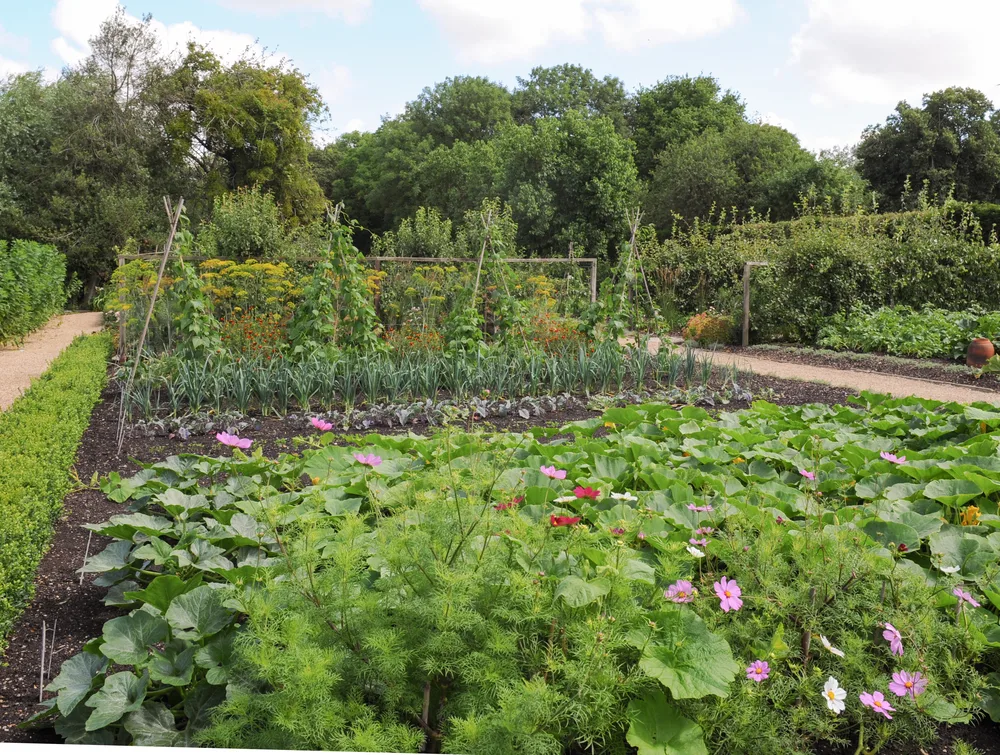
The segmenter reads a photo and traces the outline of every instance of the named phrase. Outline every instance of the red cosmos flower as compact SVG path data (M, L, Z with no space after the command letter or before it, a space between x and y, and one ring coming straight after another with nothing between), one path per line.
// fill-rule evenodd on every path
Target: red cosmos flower
M588 486L588 487L577 486L574 490L574 493L577 498L584 498L597 499L600 495L600 491L592 488Z
M581 519L581 517L560 516L554 515L550 515L550 522L553 527L557 527L571 525L578 523Z
M510 509L518 505L524 501L524 496L517 496L509 501L504 503L499 504L494 507L496 510L501 511Z

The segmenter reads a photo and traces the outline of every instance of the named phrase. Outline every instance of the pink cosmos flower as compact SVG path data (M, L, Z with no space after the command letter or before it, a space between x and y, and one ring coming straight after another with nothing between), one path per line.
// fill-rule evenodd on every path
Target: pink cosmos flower
M714 528L709 526L707 527L700 527L693 532L697 535L709 535L714 532Z
M624 528L620 527L613 527L615 528L611 528L610 532L615 535L621 535L625 534L626 530Z
M645 540L647 536L645 532L640 530L637 534L637 538L641 540Z
M597 499L600 495L600 491L592 488L588 486L588 487L577 486L574 490L574 495L578 498L584 498Z
M899 697L909 696L913 699L924 692L928 684L928 680L919 672L912 674L906 671L902 671L892 674L892 681L889 685L889 690Z
M253 441L248 438L240 438L236 435L222 432L216 435L216 439L224 445L245 450L249 448Z
M564 470L559 470L554 466L541 466L540 471L542 474L552 479L557 479L561 480L566 478L567 472Z
M979 608L980 604L967 592L958 587L953 589L952 594L958 598L958 606L960 611L964 603L968 603L975 608Z
M884 697L883 693L879 691L871 693L864 692L858 696L863 705L871 708L875 711L882 714L888 719L893 719L889 712L894 712L895 710Z
M883 633L883 638L890 642L890 650L893 655L902 656L904 653L901 635L897 629L890 623L884 624L885 630Z
M702 538L698 539L696 538L690 538L689 541L690 545L705 547L708 543L708 538Z
M766 661L756 660L746 669L746 675L748 679L756 682L760 682L768 678L770 670L769 665Z
M382 462L382 457L372 454L365 454L355 453L353 456L357 462L363 465L370 466L373 468L379 466Z
M697 512L710 512L714 510L711 504L708 504L701 506L696 505L692 503L693 504L688 504L687 508L692 511Z
M807 479L811 481L815 481L815 473L804 470L799 470L799 474Z
M724 576L720 581L715 582L713 586L716 594L720 600L720 607L724 612L737 611L742 607L741 590L736 581Z
M891 463L899 464L903 464L907 461L905 455L898 457L894 454L883 451L884 452L880 452L880 457L885 460Z
M694 591L691 582L686 580L679 580L667 588L664 594L665 598L676 603L687 603L692 602L694 595Z
M318 417L313 417L310 421L313 427L321 431L325 432L331 430L333 426L332 423L327 422Z

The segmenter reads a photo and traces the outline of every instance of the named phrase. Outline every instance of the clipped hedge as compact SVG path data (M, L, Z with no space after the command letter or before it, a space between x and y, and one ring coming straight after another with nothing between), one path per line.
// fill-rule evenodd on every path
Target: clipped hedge
M66 273L66 258L52 246L30 241L17 240L9 242L0 239L0 344L21 340L62 309L66 301L64 285Z
M8 410L0 413L0 653L6 650L6 638L14 622L32 597L35 573L51 537L54 522L61 512L62 501L70 488L69 468L73 464L78 446L106 380L106 366L110 351L110 339L106 333L76 339Z
M1000 309L1000 245L984 242L977 218L968 212L957 218L952 207L897 214L842 216L811 215L783 223L747 223L732 226L726 233L696 228L649 249L651 277L680 311L699 312L711 305L729 312L741 311L743 262L764 261L769 266L754 269L751 288L752 328L755 340L813 342L830 317L858 309L901 305L919 309L928 306L957 311L975 307L990 310Z

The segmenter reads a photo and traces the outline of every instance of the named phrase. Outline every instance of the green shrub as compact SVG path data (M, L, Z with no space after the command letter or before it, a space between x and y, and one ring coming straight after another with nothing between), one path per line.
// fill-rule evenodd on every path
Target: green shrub
M206 256L242 261L249 258L272 260L279 260L286 245L286 231L276 203L272 194L255 187L249 189L241 188L216 198L211 219L198 233L198 245Z
M747 223L716 227L698 225L648 250L648 262L644 263L651 281L688 312L697 312L732 300L742 285L744 262L768 262L766 267L753 269L751 288L751 326L757 340L812 342L829 317L859 308L901 305L963 310L973 306L1000 310L1000 245L985 243L977 219L968 212L956 219L950 208L932 208L918 212L842 217L810 215L784 223Z
M864 352L879 352L898 356L924 358L963 358L970 342L976 338L989 338L1000 346L1000 312L982 313L973 311L955 312L928 307L918 311L905 307L885 307L875 310L860 309L848 314L837 314L820 330L818 344L826 348Z
M105 383L110 341L106 334L77 338L11 407L0 415L0 652L6 647L5 636L32 595L35 572L48 544L55 518L59 515L63 499L70 487L69 469L74 460L78 445Z
M11 341L18 341L43 324L54 314L61 311L67 299L64 285L66 273L66 261L64 256L53 247L29 241L16 240L9 242L0 240L0 344Z

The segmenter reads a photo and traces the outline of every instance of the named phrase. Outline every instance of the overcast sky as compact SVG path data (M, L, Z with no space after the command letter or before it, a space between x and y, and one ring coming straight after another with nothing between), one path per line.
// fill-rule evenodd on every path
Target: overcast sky
M253 44L290 58L320 89L331 111L323 130L326 138L346 130L377 128L381 115L397 113L426 86L454 75L484 75L511 87L534 66L571 62L621 78L629 91L676 74L713 74L724 87L741 92L750 114L792 130L810 150L856 143L865 125L881 122L901 99L917 103L924 93L952 85L977 87L993 100L1000 100L1000 49L993 37L1000 24L1000 0L705 0L129 0L125 9L136 18L150 12L166 45L175 47L193 36L229 59ZM41 67L51 76L86 55L87 41L118 4L115 0L0 0L0 76Z

